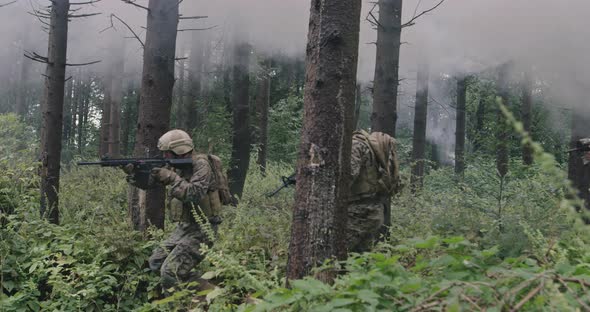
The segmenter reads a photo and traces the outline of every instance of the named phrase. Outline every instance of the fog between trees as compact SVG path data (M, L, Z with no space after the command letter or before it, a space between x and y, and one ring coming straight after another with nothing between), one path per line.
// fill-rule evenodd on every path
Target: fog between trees
M398 124L410 125L415 92L416 67L420 59L428 58L432 74L431 99L440 103L434 106L448 106L448 90L436 83L437 77L452 77L462 74L479 73L511 60L515 73L531 67L538 85L551 85L547 95L566 109L585 110L584 95L590 73L589 53L590 43L584 39L589 31L585 24L590 3L583 0L552 1L548 0L447 0L440 7L418 19L415 25L403 29L400 63L399 116ZM212 28L198 33L210 37L214 47L210 61L219 64L225 58L223 46L231 44L237 40L251 43L257 54L282 54L302 60L305 51L309 6L308 1L292 0L233 0L201 1L189 0L182 2L180 10L184 16L209 16L205 19L180 21L179 29ZM72 20L70 28L67 60L73 64L99 60L103 62L84 68L94 72L107 72L110 68L112 41L126 37L125 68L125 79L140 81L142 50L139 43L122 23L113 18L114 28L109 29L113 13L126 22L142 39L145 35L145 10L114 0L104 0L82 9L87 13L101 12L98 16ZM33 7L47 6L49 1L21 1L3 8L0 12L0 36L4 43L0 47L0 84L3 89L17 79L18 67L24 51L34 51L42 55L46 53L47 34L41 29L41 24L31 13ZM365 19L374 5L363 0L358 77L367 93L373 79L376 32ZM403 3L403 23L440 2L429 0L410 0ZM427 131L430 140L450 145L453 123L450 115L449 123L436 124ZM177 57L183 57L194 31L179 32L177 43ZM44 67L34 63L29 79L39 81ZM517 82L521 77L512 77Z

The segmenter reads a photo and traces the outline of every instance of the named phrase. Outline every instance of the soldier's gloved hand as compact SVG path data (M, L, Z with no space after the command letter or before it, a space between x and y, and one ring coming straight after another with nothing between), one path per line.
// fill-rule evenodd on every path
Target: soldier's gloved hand
M121 166L121 169L128 175L130 175L134 173L134 165L130 163L131 164L124 165L126 166Z
M174 171L164 168L153 168L151 172L151 175L159 182L165 185L166 185L170 184L174 182L178 176Z

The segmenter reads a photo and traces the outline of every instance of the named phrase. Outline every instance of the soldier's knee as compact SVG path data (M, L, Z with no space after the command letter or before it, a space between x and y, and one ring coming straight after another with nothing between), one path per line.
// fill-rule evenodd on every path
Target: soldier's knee
M159 272L168 254L163 249L159 248L157 248L152 254L149 259L148 262L150 269L154 272Z

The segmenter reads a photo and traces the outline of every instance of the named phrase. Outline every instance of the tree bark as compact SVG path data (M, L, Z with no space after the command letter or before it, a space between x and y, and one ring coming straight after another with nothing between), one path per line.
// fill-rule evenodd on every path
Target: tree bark
M241 43L236 46L233 70L232 105L232 112L233 116L232 131L233 135L232 142L232 151L229 170L228 172L230 192L239 198L241 198L248 170L250 158L250 131L251 131L249 119L249 79L248 68L251 48L249 44Z
M263 175L265 175L267 163L268 139L268 118L270 102L270 87L271 79L269 74L270 68L270 63L268 60L263 66L263 70L262 77L259 82L256 103L258 126L258 139L259 143L257 163Z
M287 269L287 280L298 279L310 274L312 268L321 264L327 259L344 259L346 255L346 227L347 217L346 196L349 192L350 172L350 161L358 52L361 0L312 0L307 47L304 98L304 115L297 169L297 182ZM335 277L335 272L325 271L317 274L316 278L330 283Z
M525 131L531 134L532 122L532 82L531 73L527 70L524 75L523 87L522 92L522 120ZM533 165L533 151L530 145L524 144L522 151L523 163L526 165Z
M69 0L52 0L50 15L48 49L44 96L42 107L43 124L41 131L41 168L40 172L41 182L41 216L47 218L51 223L59 224L59 213L58 202L62 137L62 121L64 98L65 76L68 30L68 22Z
M568 178L572 181L574 186L578 189L578 194L580 198L584 200L586 209L590 209L590 166L585 166L583 163L583 154L579 152L569 153L568 168ZM587 114L585 114L578 112L574 112L572 115L571 131L570 148L576 148L578 140L588 137L588 133L587 126L590 119Z
M395 137L397 118L397 97L399 78L399 64L401 37L402 0L378 0L379 12L379 20L377 25L376 60L373 91L373 111L371 117L371 122L372 130L386 133Z
M503 177L508 173L509 157L509 149L508 145L509 135L509 127L506 123L506 119L499 107L497 109L497 122L498 120L496 138L497 142L496 151L496 165L498 174ZM499 95L501 99L501 103L507 107L509 107L509 97L508 74L508 65L502 65L499 69L498 83L499 85Z
M66 84L66 91L64 103L64 107L63 112L64 112L63 121L63 135L62 140L64 145L69 146L71 132L72 130L72 109L73 103L72 99L73 91L73 81L71 78Z
M362 88L360 83L359 82L356 86L356 94L355 107L353 123L353 129L358 129L359 125L360 114L360 110L362 105Z
M416 191L422 187L425 169L426 130L427 124L427 113L429 84L429 66L426 64L420 64L418 69L417 78L417 84L415 110L414 121L413 148L412 159L412 171L411 182L412 190Z
M134 154L138 157L143 156L155 157L160 155L157 146L158 139L169 129L172 95L175 78L174 74L177 31L179 12L179 6L177 1L149 0L148 8L146 38L145 42L140 105L138 113L138 121ZM144 230L151 225L164 229L165 198L164 187L158 187L145 192L145 196L138 199L140 213L144 221L140 226L140 230Z
M458 177L463 177L465 166L465 159L464 155L465 147L466 114L466 100L467 82L467 78L463 77L458 79L457 87L456 122L455 145L455 172Z
M187 122L187 118L186 113L189 110L187 109L185 99L187 96L185 88L185 84L186 76L185 78L186 68L186 61L183 59L179 61L179 70L177 83L176 94L176 101L175 118L176 116L175 128L184 128Z
M199 113L199 102L201 94L202 61L203 57L202 43L198 34L192 36L192 44L190 54L188 76L188 83L189 87L187 91L187 99L185 104L186 108L185 119L185 128L191 130L195 129L200 124L199 120L201 117Z
M479 151L482 146L482 142L484 139L482 136L484 126L486 110L486 102L480 93L478 105L476 112L476 120L475 131L474 144L473 146L474 152Z
M112 103L112 82L113 78L110 72L105 78L103 82L104 86L104 99L102 105L102 111L100 129L100 134L99 157L104 157L102 156L108 155L109 148L110 124L111 111Z
M109 125L108 154L112 157L119 157L121 154L121 141L120 137L121 127L121 110L123 95L123 77L125 73L124 67L125 65L125 48L124 41L120 40L115 45L113 52L113 59L114 59L112 71L111 70L112 75L110 92L111 105L110 110Z

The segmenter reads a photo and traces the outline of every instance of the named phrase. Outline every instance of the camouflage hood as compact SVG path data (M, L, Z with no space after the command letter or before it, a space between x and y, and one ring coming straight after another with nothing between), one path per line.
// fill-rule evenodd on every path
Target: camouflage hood
M374 132L370 134L363 130L358 130L353 135L353 140L358 140L364 142L370 146L376 160L383 171L385 171L385 175L387 181L383 181L389 190L396 189L397 187L399 176L399 166L397 161L396 148L397 142L393 137L381 132Z

